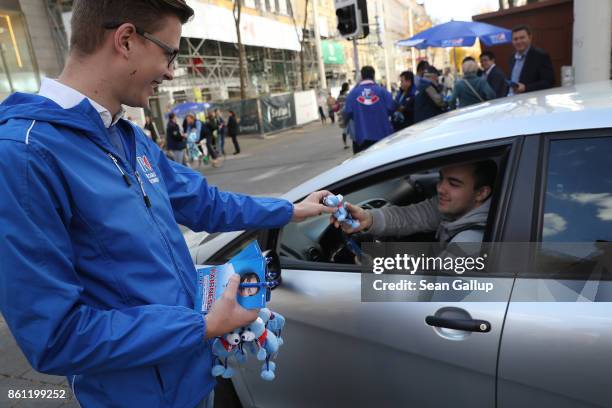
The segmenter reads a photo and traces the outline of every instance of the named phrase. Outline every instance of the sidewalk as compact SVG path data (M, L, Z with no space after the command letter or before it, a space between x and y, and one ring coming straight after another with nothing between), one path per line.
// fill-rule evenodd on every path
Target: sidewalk
M0 407L20 408L35 407L53 408L58 407L79 407L78 402L73 398L73 394L64 377L52 376L41 374L33 370L17 345L4 320L0 314ZM24 392L39 390L56 390L65 395L65 399L8 399L9 390Z

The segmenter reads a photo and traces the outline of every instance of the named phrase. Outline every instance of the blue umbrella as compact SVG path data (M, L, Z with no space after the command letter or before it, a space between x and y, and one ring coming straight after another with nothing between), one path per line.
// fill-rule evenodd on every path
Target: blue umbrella
M511 30L484 23L478 22L451 21L446 23L435 26L419 33L408 39L397 42L397 45L415 47L419 49L424 49L430 47L467 47L472 46L478 37L482 43L488 46L503 44L511 42Z
M175 114L175 115L180 117L185 116L189 113L203 112L210 108L210 103L186 102L176 105L170 112Z

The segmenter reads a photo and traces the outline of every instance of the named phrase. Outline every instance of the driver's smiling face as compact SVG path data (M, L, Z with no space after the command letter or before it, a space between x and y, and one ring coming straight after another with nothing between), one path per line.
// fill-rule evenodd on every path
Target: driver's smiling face
M437 185L439 212L445 215L458 218L464 215L477 206L477 192L475 188L474 165L459 165L455 166L444 167L440 171L440 179Z

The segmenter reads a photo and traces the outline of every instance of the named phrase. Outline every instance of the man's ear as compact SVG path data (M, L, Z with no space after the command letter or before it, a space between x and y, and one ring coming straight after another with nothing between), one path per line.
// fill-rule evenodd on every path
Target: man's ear
M490 186L483 186L477 190L476 197L476 201L480 203L482 203L487 200L490 196L492 192L492 190Z
M137 34L133 25L127 23L120 26L115 32L113 38L113 42L115 51L127 59L128 57L134 41Z

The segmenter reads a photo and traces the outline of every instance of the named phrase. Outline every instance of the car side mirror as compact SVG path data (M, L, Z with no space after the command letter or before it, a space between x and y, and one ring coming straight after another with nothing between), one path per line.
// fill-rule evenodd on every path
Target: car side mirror
M277 282L269 288L273 290L282 283L281 270L281 266L280 259L277 253L273 250L267 250L262 253L266 261L266 281L271 282Z

